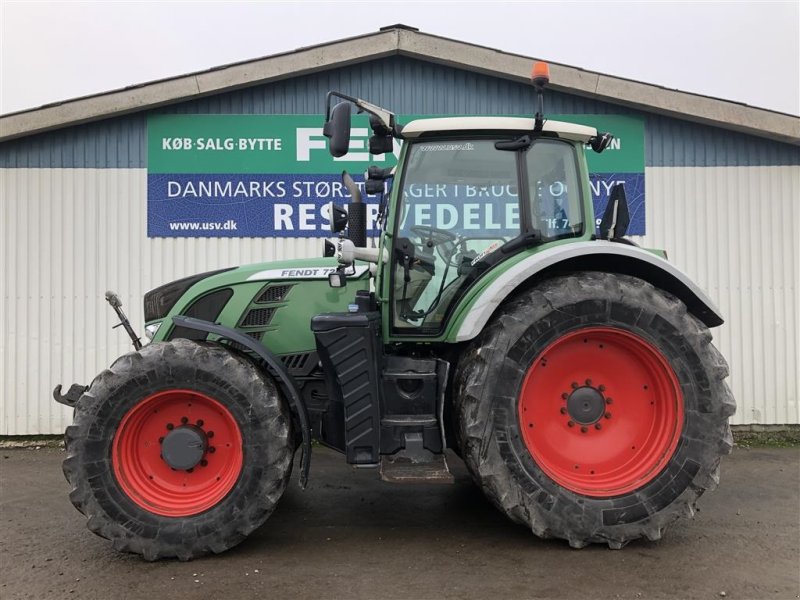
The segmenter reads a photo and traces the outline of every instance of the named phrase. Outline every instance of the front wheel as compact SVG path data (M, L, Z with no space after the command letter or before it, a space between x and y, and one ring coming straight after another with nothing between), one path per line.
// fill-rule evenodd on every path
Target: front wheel
M71 501L88 518L87 525L95 533L112 541L116 549L137 553L149 560L171 557L187 560L209 552L221 552L237 544L269 517L288 482L293 452L290 414L273 381L248 362L220 346L181 339L149 345L137 352L123 356L98 376L76 404L74 422L66 431L65 475L72 486Z
M466 353L456 375L456 407L462 452L472 475L493 502L511 518L530 527L537 536L565 538L574 548L601 541L616 549L636 538L659 539L665 527L681 515L692 515L697 497L717 484L720 456L730 451L731 440L728 418L736 409L725 379L728 370L724 360L712 345L710 332L675 298L638 279L622 275L586 272L549 279L506 304Z

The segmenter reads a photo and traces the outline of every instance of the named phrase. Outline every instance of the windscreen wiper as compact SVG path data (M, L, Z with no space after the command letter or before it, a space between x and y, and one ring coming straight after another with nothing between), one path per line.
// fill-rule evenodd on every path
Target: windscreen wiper
M534 140L534 135L526 134L513 140L503 140L495 142L495 149L502 151L514 151L527 150L532 144Z

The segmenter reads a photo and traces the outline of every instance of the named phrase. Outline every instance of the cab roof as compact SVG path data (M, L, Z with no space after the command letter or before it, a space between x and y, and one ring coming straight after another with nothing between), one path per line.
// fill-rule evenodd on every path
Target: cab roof
M441 117L412 120L402 128L402 137L412 139L428 134L445 134L450 133L483 132L516 132L523 133L533 131L535 123L533 118L497 116L488 117L484 116L471 116L467 117ZM572 123L550 120L544 120L543 132L555 134L560 138L586 143L591 138L597 135L597 130L592 127Z

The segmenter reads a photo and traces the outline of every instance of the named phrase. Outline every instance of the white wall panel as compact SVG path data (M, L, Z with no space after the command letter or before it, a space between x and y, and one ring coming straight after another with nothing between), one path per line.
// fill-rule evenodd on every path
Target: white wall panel
M143 334L142 296L147 290L172 280L198 272L253 262L320 256L323 240L294 238L278 239L171 238L147 239L146 234L146 171L113 169L0 169L0 197L2 269L0 311L3 330L0 339L0 435L61 433L71 420L71 411L53 402L51 392L55 384L87 383L118 356L132 348L122 329L110 330L116 319L102 296L108 288L118 292L137 333Z
M105 289L117 290L137 331L143 330L142 293L160 284L196 272L251 262L319 256L321 239L255 239L191 238L147 239L146 234L146 171L142 169L0 169L0 265L0 314L3 330L0 340L0 435L61 433L70 420L70 411L52 402L51 391L55 383L87 382L131 346L122 330L110 330L115 318L103 299ZM644 245L667 248L670 258L704 288L719 305L728 322L714 332L717 344L732 365L731 385L740 405L734 423L799 424L798 387L800 333L798 315L800 183L799 167L647 168L647 236L640 240Z
M797 166L779 167L700 167L648 168L646 172L647 234L639 243L666 249L671 260L703 288L717 304L726 320L724 325L713 330L716 345L727 359L731 369L729 383L737 401L737 413L731 421L738 424L800 424L800 326L798 292L800 280L800 170Z

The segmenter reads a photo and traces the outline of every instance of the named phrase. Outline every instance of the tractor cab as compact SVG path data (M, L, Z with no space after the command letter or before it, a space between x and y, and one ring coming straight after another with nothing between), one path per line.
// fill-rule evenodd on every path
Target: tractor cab
M592 217L590 199L580 183L585 161L574 140L558 136L557 125L549 124L547 134L518 149L515 141L534 128L534 119L489 117L418 120L405 127L407 147L402 157L399 182L392 200L384 244L390 244L390 264L382 271L385 295L390 298L392 334L435 336L442 331L453 308L464 293L496 265L530 248L561 240L587 237ZM571 125L568 129L587 139L594 130Z
M341 234L338 244L327 244L326 256L337 256L341 267L331 278L331 285L342 286L356 259L371 262L387 341L424 337L444 341L459 303L496 265L561 242L593 239L596 232L584 148L588 145L601 153L611 139L610 134L600 134L592 127L544 119L541 93L550 76L538 65L533 79L540 96L539 111L534 118L506 117L453 117L420 119L401 125L390 111L337 92L329 92L324 133L330 139L329 149L334 158L345 155L349 147L351 103L369 115L373 134L369 142L370 152L377 154L392 150L394 138L404 142L396 169L386 170L372 166L365 175L365 190L384 190L384 180L392 179L391 192L380 202L378 226L381 230L379 248L368 248L362 194L348 174L342 175L353 199L346 214L342 207L331 206L333 231ZM345 101L332 106L335 97Z

